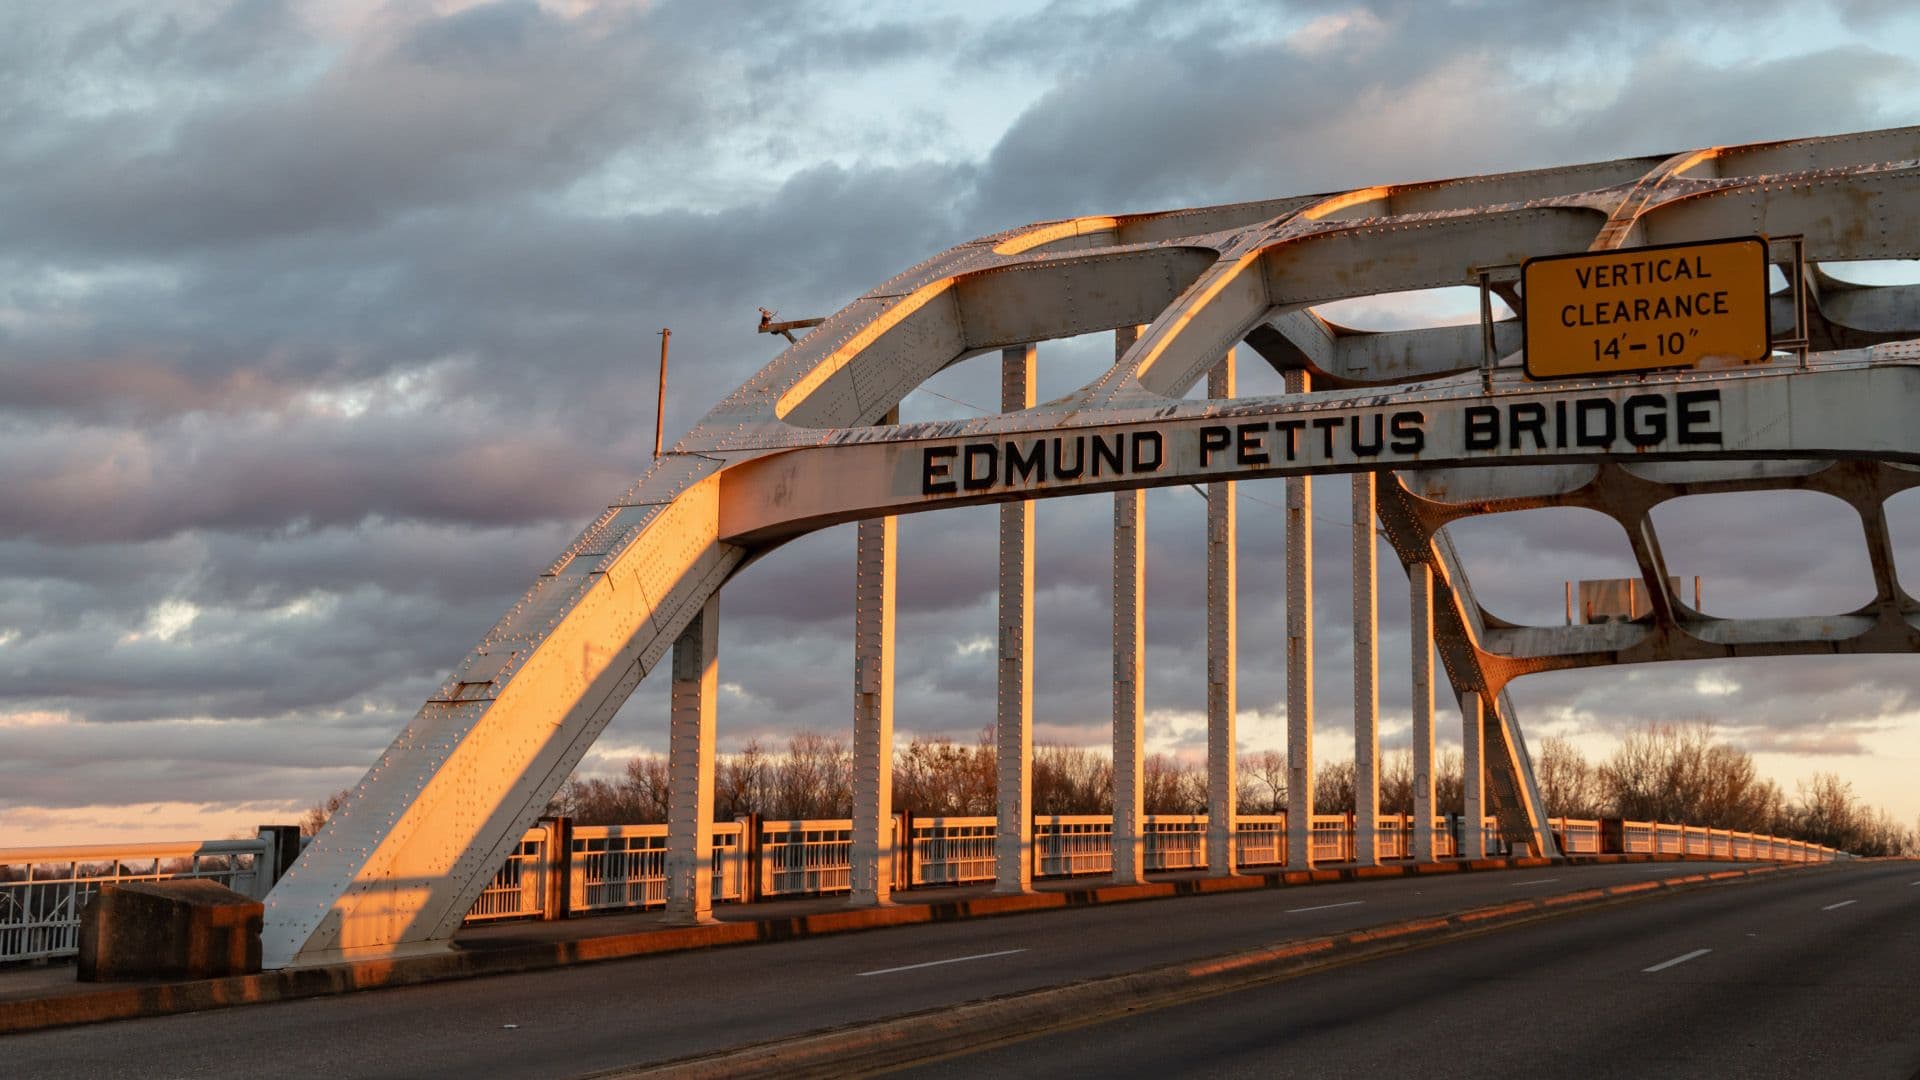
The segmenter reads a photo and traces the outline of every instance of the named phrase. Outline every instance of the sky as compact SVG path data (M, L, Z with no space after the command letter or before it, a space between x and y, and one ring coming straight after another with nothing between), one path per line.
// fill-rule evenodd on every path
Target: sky
M643 470L651 454L658 330L674 330L664 421L669 443L785 344L753 331L762 305L789 319L825 315L910 264L973 237L1048 217L1161 209L1905 124L1920 121L1920 15L1894 0L1534 3L921 2L178 2L0 5L0 676L0 846L249 835L353 784L444 677L576 532ZM1876 656L1650 666L1528 678L1512 689L1529 740L1563 734L1596 756L1646 721L1711 721L1783 785L1829 770L1908 823L1920 815L1920 660ZM841 526L794 542L746 570L722 599L722 747L851 728L852 530ZM1727 615L1829 613L1857 606L1872 590L1857 524L1822 495L1690 499L1659 511L1672 571L1702 577L1706 610ZM972 741L992 718L995 512L982 507L902 520L898 729ZM1109 499L1044 501L1038 519L1036 723L1040 740L1100 746L1109 731ZM1170 489L1149 498L1147 710L1151 748L1195 758L1204 748L1202 499ZM1631 574L1625 535L1597 514L1555 510L1471 520L1455 528L1483 603L1506 618L1559 621L1563 581ZM1279 482L1241 484L1241 743L1247 751L1285 746ZM1319 756L1351 754L1347 487L1316 481ZM1383 743L1406 745L1405 581L1382 546ZM666 742L664 678L637 691L581 768L603 773ZM990 359L959 365L907 399L906 419L964 415L996 395ZM1098 375L1111 343L1076 339L1040 347L1040 394L1054 397ZM1920 492L1890 504L1906 588L1920 593ZM1443 298L1415 311L1379 305L1347 314L1380 323L1454 315ZM1241 393L1278 391L1248 352Z

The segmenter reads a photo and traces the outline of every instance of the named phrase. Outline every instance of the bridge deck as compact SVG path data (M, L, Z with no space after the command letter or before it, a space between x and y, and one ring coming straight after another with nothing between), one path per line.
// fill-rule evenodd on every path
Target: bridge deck
M662 912L482 924L462 929L450 954L282 972L229 980L92 984L75 982L70 963L0 969L0 1035L76 1023L162 1016L233 1004L290 1000L360 989L427 983L474 976L548 969L590 960L675 953L723 945L794 940L890 926L911 927L1021 913L1082 909L1199 893L1252 893L1272 887L1333 886L1364 876L1370 889L1396 878L1450 879L1483 876L1475 872L1546 867L1548 860L1530 858L1476 860L1444 860L1422 871L1411 865L1376 867L1324 866L1313 871L1275 872L1232 878L1207 878L1202 872L1154 873L1143 885L1115 886L1107 878L1089 877L1039 882L1028 896L994 896L990 885L922 888L895 893L892 909L855 908L841 895L716 907L713 925L693 928L669 924ZM1547 873L1628 863L1689 863L1688 868L1750 868L1757 864L1718 862L1695 856L1628 854L1571 857ZM1628 867L1641 873L1661 867Z

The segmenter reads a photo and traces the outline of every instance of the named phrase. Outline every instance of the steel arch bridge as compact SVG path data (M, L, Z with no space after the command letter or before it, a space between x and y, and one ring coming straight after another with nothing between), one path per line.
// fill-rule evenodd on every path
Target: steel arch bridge
M1306 820L1312 753L1311 475L1352 474L1355 520L1377 516L1412 581L1416 819L1432 821L1433 645L1464 716L1468 810L1496 815L1508 839L1555 853L1506 684L1535 671L1677 659L1914 651L1920 647L1920 604L1899 587L1882 503L1920 480L1920 285L1861 287L1826 275L1822 262L1920 258L1920 127L1155 213L1046 222L961 244L857 297L742 385L584 529L421 708L267 900L265 946L268 967L441 948L498 867L633 689L672 651L669 913L704 919L713 769L717 594L743 565L788 539L831 524L857 520L855 899L883 902L891 876L885 840L892 741L894 514L999 503L999 888L1024 889L1030 777L1033 498L1115 492L1115 876L1139 879L1144 488L1207 482L1210 866L1230 867L1234 741L1234 480L1287 477L1288 738L1293 822ZM1763 363L1538 382L1524 373L1520 319L1372 334L1335 325L1314 309L1347 298L1474 284L1523 310L1510 268L1531 257L1751 235L1765 236L1789 280L1770 297L1774 327L1794 330ZM1672 591L1650 508L1683 494L1802 487L1837 495L1857 512L1877 587L1860 610L1816 619L1722 619L1694 610ZM1625 527L1652 609L1637 621L1549 627L1511 625L1480 607L1443 527L1467 515L1567 504L1599 510ZM1356 529L1354 623L1360 858L1369 860L1377 710L1373 543ZM971 420L899 424L897 405L922 382L968 356L1002 353L1003 413ZM1096 380L1058 401L1034 402L1035 342L1113 330L1116 361ZM1233 364L1241 344L1286 376L1285 395L1236 397ZM1293 829L1291 864L1309 863L1306 829ZM1430 830L1415 833L1416 855L1432 858ZM1208 400L1182 399L1205 378Z

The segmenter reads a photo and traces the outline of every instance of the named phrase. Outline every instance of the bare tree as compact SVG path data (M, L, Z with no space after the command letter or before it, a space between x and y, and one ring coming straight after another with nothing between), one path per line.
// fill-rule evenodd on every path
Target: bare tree
M301 835L308 836L315 835L351 795L351 789L342 789L309 808L300 822Z
M930 739L915 737L906 749L897 754L894 773L894 805L897 810L925 816L978 816L995 812L996 758L990 735L985 735L976 747L961 746L946 738Z
M1240 760L1238 774L1240 791L1236 793L1238 813L1270 815L1286 811L1288 794L1288 765L1285 753L1267 748Z
M1413 810L1414 780L1411 749L1403 749L1383 754L1380 765L1380 813L1385 814L1411 814Z
M1204 776L1196 765L1162 753L1154 753L1142 762L1143 807L1146 814L1200 814L1206 811L1206 784Z
M1583 754L1570 740L1559 736L1551 736L1542 740L1538 754L1534 758L1535 772L1547 816L1586 819L1602 816L1600 788L1596 771Z
M1440 754L1435 771L1435 815L1464 814L1464 769L1461 751L1449 750Z
M1356 769L1352 761L1323 763L1317 771L1314 790L1314 813L1325 814L1339 814L1351 812L1355 809Z
M1053 745L1035 747L1033 763L1032 796L1034 812L1038 814L1110 814L1112 807L1112 766L1108 757L1088 748Z
M774 769L757 739L752 739L738 753L722 756L716 767L716 820L731 820L753 814L768 814L774 801Z
M786 755L775 770L774 801L770 816L781 819L817 819L850 817L852 812L852 752L839 740L804 730L790 738Z

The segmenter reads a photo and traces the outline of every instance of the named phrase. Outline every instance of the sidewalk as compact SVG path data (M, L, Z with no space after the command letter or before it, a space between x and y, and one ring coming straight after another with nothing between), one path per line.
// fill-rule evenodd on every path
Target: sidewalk
M103 983L77 983L71 961L0 970L0 1034L487 975L529 971L617 958L908 925L1010 915L1079 906L1344 881L1548 866L1555 861L1542 858L1491 858L1421 865L1345 866L1213 878L1199 872L1160 874L1140 885L1112 885L1097 877L1040 882L1029 893L995 895L990 885L924 888L896 894L886 907L852 907L845 895L715 906L713 923L694 926L668 924L660 911L579 917L565 920L502 922L462 928L447 951L407 957L358 961L210 980ZM1703 857L1633 855L1571 856L1563 864L1705 861Z

